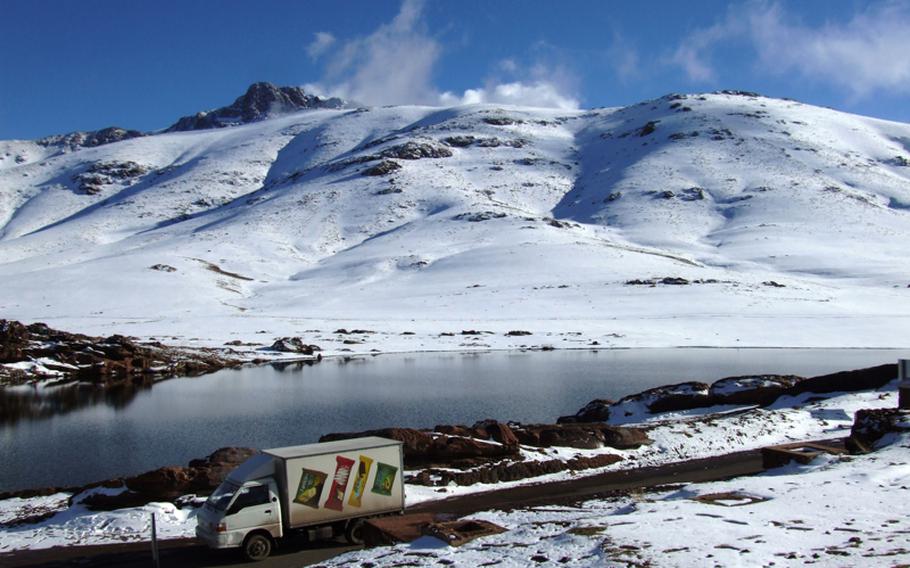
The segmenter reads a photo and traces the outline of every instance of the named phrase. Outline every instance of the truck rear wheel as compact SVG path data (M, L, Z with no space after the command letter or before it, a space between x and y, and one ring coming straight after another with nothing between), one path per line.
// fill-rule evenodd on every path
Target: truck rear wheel
M365 519L352 519L345 525L345 538L349 544L360 545L364 543L364 535Z
M250 561L260 561L264 560L270 555L272 547L272 541L265 535L256 533L248 536L243 542L242 551L245 558Z

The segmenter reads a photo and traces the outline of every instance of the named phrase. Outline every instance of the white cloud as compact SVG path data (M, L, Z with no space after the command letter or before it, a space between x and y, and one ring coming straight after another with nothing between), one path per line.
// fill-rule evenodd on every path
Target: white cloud
M311 59L316 60L322 55L335 43L336 39L333 34L326 32L315 32L313 41L307 46L306 50Z
M613 40L606 53L607 58L614 70L618 78L622 81L627 81L641 76L641 62L638 52L626 39L619 31L613 33Z
M543 82L526 83L522 82L511 82L507 83L492 83L488 87L471 89L466 90L460 97L451 93L443 93L440 97L440 101L444 104L467 104L488 103L568 109L576 109L579 105L578 100L561 92L553 83Z
M711 52L716 44L732 39L741 35L745 22L740 10L734 11L732 5L725 19L706 28L699 29L687 36L677 48L670 58L670 62L683 68L690 80L700 82L714 82L717 78L717 74L710 61Z
M878 91L910 92L910 59L906 56L910 48L910 4L886 2L871 5L845 22L811 27L791 20L779 3L753 2L744 9L730 9L725 19L709 27L697 30L684 39L669 60L683 69L691 80L698 82L717 82L718 74L710 59L713 52L734 42L745 41L754 51L757 57L758 70L770 74L796 73L806 78L843 87L854 97L864 97Z
M306 90L320 94L337 96L364 104L378 105L409 104L446 105L481 102L565 108L577 108L579 102L565 93L566 74L555 68L536 67L529 70L527 77L489 80L483 87L468 89L461 95L440 92L433 83L434 69L443 51L442 45L426 31L422 17L424 4L422 0L403 0L399 12L391 22L381 25L370 35L345 41L326 59L325 74L320 83L305 85ZM321 31L307 50L315 58L324 53L334 42L335 36ZM499 71L509 75L516 75L521 68L513 59L499 61ZM325 33L326 39L319 37Z
M812 28L784 21L783 11L777 4L762 12L755 11L749 16L752 35L762 65L766 70L777 73L797 72L808 78L840 85L857 97L864 97L876 91L910 92L910 4L889 2L871 6L845 23Z

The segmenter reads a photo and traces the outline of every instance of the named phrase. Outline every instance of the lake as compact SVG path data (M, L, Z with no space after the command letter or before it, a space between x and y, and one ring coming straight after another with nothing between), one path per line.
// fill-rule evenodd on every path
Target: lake
M655 386L689 380L713 381L726 376L762 373L812 375L871 366L910 357L910 350L633 349L623 350L386 355L345 360L331 359L315 365L264 366L224 371L201 377L168 380L143 389L127 388L105 391L85 386L48 389L14 388L0 393L0 491L47 486L67 486L138 473L165 465L185 465L192 458L203 457L222 446L276 447L314 442L323 434L393 426L432 427L437 424L471 423L487 418L533 422L553 422L560 415L571 414L594 398L617 398Z

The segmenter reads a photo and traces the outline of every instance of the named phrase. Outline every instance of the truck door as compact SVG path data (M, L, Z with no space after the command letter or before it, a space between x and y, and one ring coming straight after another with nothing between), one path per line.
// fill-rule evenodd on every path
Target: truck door
M271 483L261 483L255 482L246 484L238 490L238 494L228 510L225 520L229 522L230 529L247 532L255 528L263 528L276 538L281 536L280 512L279 503L274 491L270 490Z

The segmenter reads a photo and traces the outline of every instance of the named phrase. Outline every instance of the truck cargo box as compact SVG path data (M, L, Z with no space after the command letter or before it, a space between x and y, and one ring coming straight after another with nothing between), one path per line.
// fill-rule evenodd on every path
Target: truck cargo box
M402 442L378 437L364 437L353 439L264 450L263 454L275 458L275 471L282 502L282 521L287 528L296 528L347 519L402 511L404 506Z

